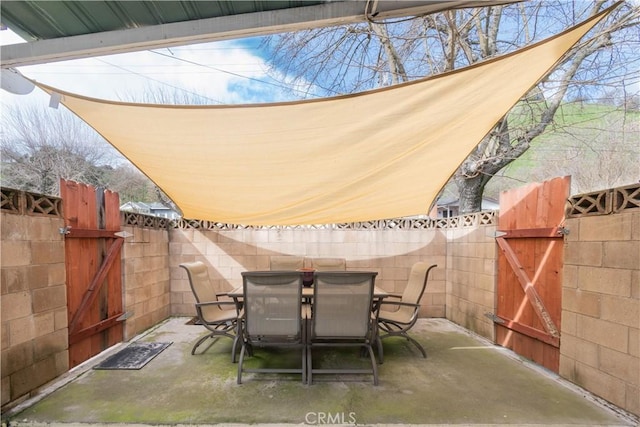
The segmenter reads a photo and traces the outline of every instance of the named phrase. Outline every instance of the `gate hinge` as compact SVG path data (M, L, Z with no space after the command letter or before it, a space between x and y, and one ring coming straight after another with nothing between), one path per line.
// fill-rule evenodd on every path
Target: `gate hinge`
M73 227L69 226L67 226L59 228L59 234L64 235L70 234L70 229Z
M557 228L557 233L560 235L565 236L570 234L570 230L569 229L562 226L561 226Z

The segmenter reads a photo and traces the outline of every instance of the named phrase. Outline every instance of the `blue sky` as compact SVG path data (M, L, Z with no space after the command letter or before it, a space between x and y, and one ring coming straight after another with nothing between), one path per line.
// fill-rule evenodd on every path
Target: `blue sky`
M143 92L158 88L169 93L180 92L195 98L200 97L202 103L215 104L232 104L278 101L292 98L283 86L269 75L269 68L259 50L259 42L255 39L245 39L145 51L22 67L18 70L25 76L60 89L87 96L104 99L142 102ZM32 94L17 96L0 89L3 104L31 102L48 102L47 98L38 88ZM24 42L9 30L0 31L0 44L4 45Z
M144 102L143 94L162 89L166 94L179 93L186 97L199 98L198 103L221 104L256 103L299 99L291 89L295 89L286 78L275 70L270 70L265 59L265 53L260 50L260 39L252 38L145 51L24 67L19 69L25 76L64 90L87 96L105 99ZM0 98L3 104L10 104L30 102L41 102L48 105L48 98L37 89L27 96L17 96L0 89ZM23 41L9 30L0 31L0 45L19 43ZM627 90L636 93L640 90L640 86L636 80L627 84ZM316 91L299 90L300 97ZM576 1L577 6L583 5Z

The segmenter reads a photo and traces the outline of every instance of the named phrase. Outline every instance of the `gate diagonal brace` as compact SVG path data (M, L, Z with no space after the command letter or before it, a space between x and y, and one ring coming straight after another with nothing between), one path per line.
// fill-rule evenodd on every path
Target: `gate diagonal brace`
M520 264L504 236L495 239L508 261L528 299L531 303L536 313L542 321L546 331L555 338L559 338L560 334L542 300L531 281L525 272L524 267Z
M109 248L106 255L95 276L89 285L77 310L69 324L69 329L70 333L77 332L79 325L79 321L97 297L111 266L115 260L124 242L124 238L117 238Z

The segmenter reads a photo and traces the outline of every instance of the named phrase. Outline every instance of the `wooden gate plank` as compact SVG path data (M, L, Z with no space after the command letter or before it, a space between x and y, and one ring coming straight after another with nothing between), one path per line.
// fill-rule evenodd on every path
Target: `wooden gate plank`
M107 314L108 317L120 316L120 314L123 310L122 283L122 262L114 262L108 274L109 290L107 302L108 309ZM120 230L121 226L120 211L120 203L118 193L110 191L105 191L105 227L110 230ZM122 321L120 321L107 330L107 345L111 346L122 341L123 337L124 329ZM120 240L124 243L124 237ZM117 259L121 259L120 254Z
M89 243L85 240L72 239L65 241L67 280L68 319L72 319L82 299L86 285L90 280L87 265L91 263ZM74 182L61 180L61 195L63 202L66 227L72 229L85 228L96 228L89 226L86 216L86 195L81 184ZM71 368L91 357L91 341L85 340L69 347L69 359Z
M539 269L539 274L537 283L544 284L556 284L553 286L537 286L541 297L545 303L552 321L560 329L562 306L562 273L563 267L564 235L561 234L553 238L541 239L536 239L540 253L546 250L545 267Z
M91 281L95 271L101 263L100 256L98 252L98 240L94 239L80 239L79 242L82 248L81 276L83 281L80 285L83 291L83 299L88 285ZM79 184L81 195L80 205L78 211L78 224L77 228L97 228L96 203L96 192L93 187L85 184ZM83 357L90 357L99 353L102 347L101 336L94 335L79 343L81 345ZM99 313L91 310L80 322L81 327L88 327L100 321ZM79 310L80 306L76 309Z

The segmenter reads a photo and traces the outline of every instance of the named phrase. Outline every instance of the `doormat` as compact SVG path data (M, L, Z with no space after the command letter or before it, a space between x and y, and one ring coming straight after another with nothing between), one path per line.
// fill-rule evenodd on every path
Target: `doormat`
M139 370L170 345L173 343L134 343L129 345L115 354L109 357L94 367L94 369L109 370Z

